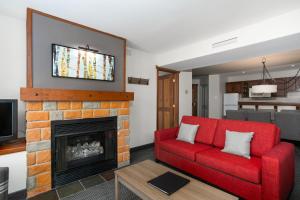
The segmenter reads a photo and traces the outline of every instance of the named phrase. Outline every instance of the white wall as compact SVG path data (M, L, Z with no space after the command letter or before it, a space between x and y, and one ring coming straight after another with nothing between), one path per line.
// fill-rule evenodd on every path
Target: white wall
M191 44L175 49L157 55L157 64L161 66L167 65L173 63L204 56L226 51L259 43L279 38L286 36L289 36L293 34L300 33L299 19L300 17L300 10L298 9L282 15L265 20L249 26L243 27L239 29L226 33L209 38L207 40L195 41ZM216 48L212 48L212 44L216 42L222 41L234 37L238 37L237 42L222 47Z
M224 81L223 77L220 76L222 75L209 75L209 117L212 118L222 118L223 101L224 85Z
M10 17L1 15L0 16L1 31L0 33L1 37L0 38L0 56L1 60L0 69L0 99L19 99L19 93L20 87L26 87L26 25L25 21ZM19 136L24 135L25 127L25 121L24 117L25 113L25 106L23 102L19 101Z
M145 85L127 84L127 91L134 92L134 101L131 102L130 109L130 146L133 147L139 146L151 143L154 141L154 132L156 129L156 86L157 82L156 77L156 71L154 58L152 55L139 50L133 49L128 49L127 57L126 60L127 64L126 73L126 77L137 77L150 79L149 85Z
M183 115L192 115L192 72L180 72L179 77L179 121L180 121Z

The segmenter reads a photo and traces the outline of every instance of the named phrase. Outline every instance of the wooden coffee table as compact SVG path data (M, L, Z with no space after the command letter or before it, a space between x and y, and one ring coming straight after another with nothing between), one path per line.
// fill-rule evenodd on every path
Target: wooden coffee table
M238 200L238 198L232 195L213 187L193 178L187 176L181 173L175 171L167 167L150 160L144 161L115 171L115 196L116 200L118 200L120 196L119 193L119 183L123 184L126 187L142 199L147 200L163 200L167 199L180 200L221 200ZM168 171L175 173L190 180L188 184L176 192L169 196L158 190L150 186L147 182L148 181Z

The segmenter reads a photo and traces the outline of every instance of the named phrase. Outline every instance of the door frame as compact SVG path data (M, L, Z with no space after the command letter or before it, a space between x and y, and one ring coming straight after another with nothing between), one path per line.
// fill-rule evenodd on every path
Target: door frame
M192 98L193 96L193 91L194 93L193 88L195 85L197 89L196 90L196 96L197 94L196 101L197 101L196 110L196 112L197 110L196 115L193 115L193 106L194 108L193 103L193 97L192 100L192 114L193 116L198 116L199 114L199 84L197 83L192 83Z
M156 66L157 74L156 73L157 90L156 94L157 92L156 104L157 102L156 109L156 130L158 130L158 120L159 116L158 107L159 95L158 88L159 90L158 82L159 76L159 72L167 72L175 75L175 83L174 100L174 106L175 104L174 113L174 122L175 126L178 126L179 122L179 75L180 71L170 69L162 67Z

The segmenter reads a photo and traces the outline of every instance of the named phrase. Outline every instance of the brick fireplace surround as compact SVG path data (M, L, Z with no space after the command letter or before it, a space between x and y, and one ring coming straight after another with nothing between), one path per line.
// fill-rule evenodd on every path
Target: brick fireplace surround
M68 101L58 102L48 102L44 101L36 102L32 102L26 101L26 138L27 146L26 144L27 156L27 198L32 197L38 194L51 190L51 130L51 120L64 120L75 119L94 118L112 116L118 116L118 138L117 142L118 152L118 167L124 166L129 164L130 155L129 150L129 101L110 101L84 102L80 101L72 102Z

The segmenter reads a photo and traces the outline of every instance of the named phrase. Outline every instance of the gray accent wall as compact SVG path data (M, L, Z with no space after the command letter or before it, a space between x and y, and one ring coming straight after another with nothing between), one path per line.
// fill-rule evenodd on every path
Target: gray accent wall
M124 82L124 71L123 67L125 62L124 55L124 40L101 33L100 33L77 26L59 21L33 12L32 21L32 40L33 76L33 87L38 88L52 88L71 89L90 90L113 91L122 91ZM76 79L52 77L52 44L58 44L76 48L80 46L84 47L88 44L91 49L97 49L101 53L107 54L115 56L115 79L113 82L92 80Z

